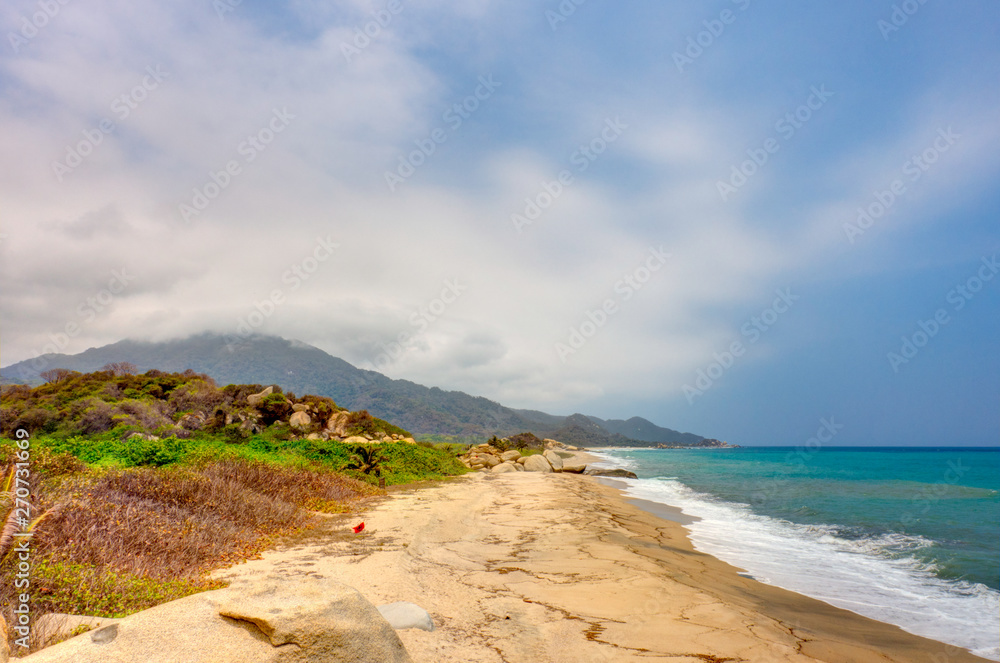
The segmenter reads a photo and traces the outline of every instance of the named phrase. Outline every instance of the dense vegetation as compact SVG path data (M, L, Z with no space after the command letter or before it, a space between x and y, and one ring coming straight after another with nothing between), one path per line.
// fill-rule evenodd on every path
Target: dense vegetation
M409 433L364 411L346 412L330 398L287 394L274 384L267 395L263 384L219 387L206 374L151 371L136 376L128 363L86 374L63 370L47 371L48 383L35 387L4 385L0 402L0 457L9 479L27 452L32 517L47 514L35 527L32 552L31 588L33 621L48 611L116 617L219 585L206 577L209 571L258 554L278 537L317 523L316 512L345 513L359 500L384 493L377 483L395 484L454 475L467 471L455 458L465 447L391 441ZM10 624L15 604L16 557L10 536L0 541L0 609ZM12 481L0 515L11 532L24 527L17 519ZM293 428L288 422L292 412L309 412L310 424ZM385 443L348 444L337 438L363 435ZM332 421L339 422L339 433L331 432Z

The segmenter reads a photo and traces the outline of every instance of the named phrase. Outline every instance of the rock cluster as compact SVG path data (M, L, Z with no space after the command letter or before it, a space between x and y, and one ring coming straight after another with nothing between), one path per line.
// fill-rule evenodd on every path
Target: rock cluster
M311 440L334 440L343 441L349 444L373 444L399 442L415 444L415 439L398 434L379 431L373 434L349 435L351 411L339 410L330 414L331 407L308 402L294 403L285 398L285 403L290 411L287 422L292 431ZM267 387L258 393L247 396L246 401L251 409L227 412L220 424L228 425L237 424L245 433L254 434L262 432L263 428L260 421L260 412L256 410L270 396L274 393L273 387ZM183 415L178 421L178 426L189 431L198 430L206 426L211 421L205 412L197 411ZM159 439L151 436L147 439Z
M518 472L537 472L550 473L555 472L584 473L586 465L566 465L556 450L576 450L576 447L569 447L553 440L545 440L545 451L541 454L522 455L521 451L516 449L501 451L496 447L489 444L481 444L473 447L465 454L458 458L469 469L495 473Z

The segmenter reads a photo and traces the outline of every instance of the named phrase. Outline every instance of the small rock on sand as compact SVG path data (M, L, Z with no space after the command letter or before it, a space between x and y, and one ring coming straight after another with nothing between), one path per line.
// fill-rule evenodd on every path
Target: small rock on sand
M394 603L377 606L378 610L394 629L418 628L427 631L434 631L435 627L433 621L427 611L412 602L396 602Z

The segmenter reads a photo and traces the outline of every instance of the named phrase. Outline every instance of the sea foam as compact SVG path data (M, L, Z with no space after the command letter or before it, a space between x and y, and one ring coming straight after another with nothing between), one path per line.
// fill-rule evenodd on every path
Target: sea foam
M984 658L1000 661L1000 633L997 628L1000 611L1000 593L982 584L944 580L934 575L934 569L906 552L933 545L927 538L894 533L874 536L843 536L843 530L833 525L804 525L756 514L746 505L725 502L692 490L673 478L628 480L627 496L672 505L701 520L687 525L692 543L700 550L739 567L759 581L803 594L874 619L896 625L909 632L967 649Z

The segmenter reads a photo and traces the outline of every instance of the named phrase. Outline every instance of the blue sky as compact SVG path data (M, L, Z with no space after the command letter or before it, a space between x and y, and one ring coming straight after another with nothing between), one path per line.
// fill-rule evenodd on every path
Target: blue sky
M989 265L1000 250L1000 8L993 2L848 2L820 5L786 2L655 3L434 1L241 3L221 13L212 2L113 2L68 3L49 17L37 2L8 2L0 11L0 167L3 366L51 349L72 353L125 338L167 339L207 330L236 335L253 331L298 339L390 376L486 396L511 406L619 418L639 415L665 426L744 444L804 444L830 417L843 426L830 444L999 444L1000 440L1000 282ZM884 213L852 231L861 207Z

